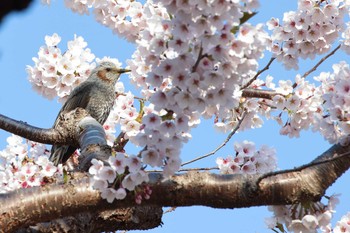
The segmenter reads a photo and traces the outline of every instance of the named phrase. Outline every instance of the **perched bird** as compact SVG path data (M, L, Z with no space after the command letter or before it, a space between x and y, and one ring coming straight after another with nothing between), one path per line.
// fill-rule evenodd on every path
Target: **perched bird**
M53 128L57 127L61 115L71 111L79 107L84 109L95 119L102 125L106 120L114 103L115 97L115 85L121 74L131 70L121 69L117 68L112 62L101 62L100 65L93 69L90 75L86 81L82 83L73 90L62 107L55 121ZM50 160L56 165L66 162L76 149L74 146L68 145L53 145L51 151Z

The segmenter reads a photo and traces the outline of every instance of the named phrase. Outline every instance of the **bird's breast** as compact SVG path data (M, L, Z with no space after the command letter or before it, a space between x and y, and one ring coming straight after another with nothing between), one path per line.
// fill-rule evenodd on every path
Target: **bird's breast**
M113 90L101 89L95 94L90 97L90 100L86 109L92 117L96 119L100 124L102 124L106 121L113 106L115 98L114 89L113 87Z

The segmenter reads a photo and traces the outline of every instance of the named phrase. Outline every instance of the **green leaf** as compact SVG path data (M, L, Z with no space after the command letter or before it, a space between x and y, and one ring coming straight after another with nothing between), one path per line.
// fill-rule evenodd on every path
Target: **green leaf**
M285 232L283 225L284 224L279 223L278 222L276 227L282 232Z
M166 114L161 116L162 121L171 120L175 119L174 118L173 116L174 112L171 110L167 110L167 113Z
M240 25L244 24L246 22L251 18L257 14L259 12L254 12L248 13L250 12L244 12L243 16L244 17L240 18Z
M241 16L239 26L235 26L231 29L231 33L236 34L238 32L240 25L244 24L246 22L251 18L257 14L259 12L244 12L242 18Z

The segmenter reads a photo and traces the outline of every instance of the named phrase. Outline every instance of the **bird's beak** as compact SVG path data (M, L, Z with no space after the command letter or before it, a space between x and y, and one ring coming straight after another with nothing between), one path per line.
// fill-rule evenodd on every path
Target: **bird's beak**
M131 70L129 69L118 69L118 73L122 74L123 73L131 72Z

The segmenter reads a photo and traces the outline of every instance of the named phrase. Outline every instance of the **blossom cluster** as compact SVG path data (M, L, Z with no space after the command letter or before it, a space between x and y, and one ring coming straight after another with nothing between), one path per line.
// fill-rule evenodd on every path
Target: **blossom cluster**
M275 170L277 166L276 155L276 150L265 145L264 145L258 150L253 142L248 141L239 142L234 143L235 155L233 156L228 156L225 158L217 158L216 162L222 174L261 174Z
M301 131L311 129L319 132L331 143L341 143L346 141L350 132L350 107L348 103L350 88L350 70L349 65L345 62L341 62L333 65L333 72L323 72L318 76L314 77L316 82L312 83L297 75L294 83L290 80L280 80L278 87L271 83L273 77L269 77L263 85L267 85L278 94L273 97L271 101L268 102L269 106L273 106L275 111L282 111L278 115L272 117L267 115L272 114L272 109L267 110L265 115L274 119L282 126L280 133L292 137L299 137ZM282 113L287 113L287 118L285 121Z
M266 47L270 42L269 36L263 29L263 24L254 26L247 23L241 25L240 20L245 13L251 13L258 5L256 0L237 1L212 1L209 7L196 1L183 2L175 1L149 1L142 5L138 2L110 1L76 1L68 1L67 6L80 13L88 13L88 8L93 8L98 21L106 25L135 43L137 48L128 64L132 71L131 77L134 84L141 88L145 99L150 101L154 109L153 114L167 116L167 119L156 127L143 124L144 130L135 139L144 139L144 132L149 132L147 148L152 155L155 150L163 164L167 174L173 174L178 168L180 164L179 152L182 144L187 141L191 128L197 124L200 115L208 118L215 117L220 129L227 131L235 127L242 112L238 114L231 110L239 106L241 93L240 86L248 82L251 77L255 75L258 65L257 60L261 58ZM178 132L166 134L169 139L173 137L180 141L179 147L175 149L165 140L154 143L162 129L167 126L167 131L172 132L175 125L184 120L188 122L194 122ZM245 121L246 128L259 127L262 122L252 110L248 119L255 119ZM136 144L144 145L142 141ZM153 164L160 165L160 161ZM231 33L234 27L235 33Z
M293 81L279 81L277 87L270 79L263 83L258 79L248 87L259 87L264 85L278 93L272 100L242 99L242 89L257 73L259 59L263 57L264 52L267 48L289 69L298 67L298 58L312 58L316 55L326 53L341 33L344 39L342 48L346 50L349 43L349 30L344 27L343 19L349 4L341 0L332 1L298 0L298 10L285 13L282 24L278 19L271 19L267 25L272 32L271 37L260 24L241 23L242 16L251 14L258 5L256 0L210 1L203 2L196 0L183 1L169 0L148 1L143 5L137 1L87 0L74 0L65 2L74 11L87 15L92 7L97 20L134 43L137 47L131 59L127 62L132 71L131 76L132 82L142 90L143 98L150 101L143 109L142 120L134 107L132 94L118 96L115 107L105 126L110 144L113 139L115 125L120 123L123 130L131 142L144 148L137 160L150 166L163 167L165 175L173 175L181 165L180 150L182 146L190 137L191 128L195 127L201 118L213 119L217 129L224 132L234 129L242 118L240 130L259 127L263 124L259 115L269 117L273 109L287 113L287 121L283 123L282 114L272 117L282 124L281 134L293 137L299 136L300 131L312 128L318 130L332 143L340 141L349 133L348 86L348 68L341 64L334 67L334 73L322 73L316 80L321 82L320 88L297 75L294 86ZM225 159L219 158L217 163L222 173L262 173L276 169L275 154L273 149L263 146L258 152L252 142L235 143L236 155ZM102 196L111 202L115 199L120 199L137 184L142 184L142 179L131 178L131 174L123 175L113 168L110 168L95 160L90 172L94 175L94 187L102 191ZM286 224L290 229L322 227L326 227L326 216L312 218L307 213L305 219L277 220ZM41 90L50 90L40 76L32 76ZM121 161L128 160L129 156L117 154ZM132 180L130 188L124 182L127 176ZM32 69L28 72L43 74L43 70ZM80 51L86 51L85 46L80 46ZM117 180L120 187L114 187ZM53 48L57 49L55 41Z
M284 206L269 206L269 210L273 212L274 216L265 220L268 228L272 229L276 232L280 231L285 233L284 225L288 231L298 233L302 232L305 233L316 233L318 229L322 232L328 233L332 230L331 226L330 221L332 217L335 212L335 207L339 201L336 195L331 195L333 196L327 198L328 200L327 206L321 202L301 204L297 204ZM333 231L337 233L342 231ZM339 223L339 227L340 225L343 223Z
M236 35L231 33L232 26L239 26L239 19L251 4L245 4L247 8L235 1L219 3L214 1L210 7L205 7L193 2L181 2L170 1L163 4L172 20L158 16L149 21L153 25L148 25L142 32L136 42L137 48L128 64L132 71L131 77L136 85L141 88L144 97L154 104L155 111L162 115L171 116L167 120L151 126L151 131L146 122L144 131L149 137L148 142L152 143L154 147L147 147L152 155L156 152L160 159L165 158L166 162L164 168L166 174L175 172L180 163L179 155L181 144L187 141L191 128L198 124L199 115L208 118L215 117L220 127L227 131L235 127L241 114L237 114L231 109L239 107L241 92L239 86L255 74L257 67L257 61L262 55L268 40L267 35L262 29L262 25L254 26L247 24L241 25ZM164 127L170 133L159 143L154 143L154 138L158 138ZM168 139L174 136L180 144L177 148L169 147ZM160 122L152 115L145 120L153 120ZM179 130L172 130L181 122ZM162 151L171 151L171 157L167 154ZM223 14L216 14L221 10ZM172 163L174 167L169 168Z
M60 102L64 102L66 98L71 92L76 87L87 79L95 65L94 59L98 63L105 61L113 62L117 67L121 67L121 63L116 59L107 57L99 58L95 58L95 54L91 53L90 49L86 48L87 44L82 37L75 36L74 40L68 42L68 48L63 54L57 46L61 40L60 36L55 33L51 36L46 36L45 39L46 44L39 49L38 58L34 57L33 60L35 64L32 66L27 66L27 69L29 80L36 91L45 97L50 99L58 96ZM107 136L107 140L111 145L114 139L115 127L122 115L127 113L130 117L135 110L136 109L132 106L133 100L133 96L129 93L126 97L119 95L116 99L116 103L109 117L104 126ZM124 86L122 82L117 82L115 87L116 93L124 93ZM128 107L129 111L126 111L126 104Z
M333 231L335 233L341 233L350 232L350 212L347 213L347 214L342 217L340 221L338 221Z
M308 81L298 75L297 75L294 83L290 80L280 80L277 86L270 86L271 89L276 91L278 94L273 97L269 104L275 108L274 111L282 111L281 113L273 117L282 127L280 131L280 135L286 135L290 137L299 137L301 130L307 130L313 127L317 124L318 120L322 118L323 110L322 106L323 102L322 97L315 84ZM285 122L282 112L287 114Z
M68 48L64 53L57 47L61 40L61 38L56 33L51 36L45 36L45 45L39 48L38 57L33 57L34 66L27 66L27 70L29 82L32 83L32 87L40 94L47 98L51 99L57 96L62 103L65 99L74 88L87 79L91 71L95 67L95 63L91 63L95 59L95 55L91 53L90 49L86 48L87 44L82 37L75 36L74 40L67 42Z
M242 88L256 73L259 59L263 56L265 49L270 48L274 55L285 64L287 68L297 68L298 58L312 58L317 54L325 53L342 32L344 40L342 48L346 49L349 37L343 19L349 5L346 1L331 1L298 0L298 10L285 13L282 24L278 19L273 18L266 24L272 32L271 38L264 30L262 25L241 24L242 16L252 13L259 4L255 0L235 1L215 1L202 3L194 0L181 2L172 0L164 1L148 1L143 5L139 2L105 0L101 1L89 0L65 1L68 7L81 14L88 14L92 8L97 20L136 44L136 50L128 64L132 70L132 83L141 88L145 99L151 102L149 113L145 113L145 122L157 115L156 124L145 123L136 121L136 112L130 104L132 118L124 117L124 130L135 144L148 147L144 152L148 162L150 154L155 159L150 162L154 166L163 166L173 173L180 164L179 149L190 136L190 130L199 123L200 117L215 119L215 126L220 131L226 132L232 130L238 123L244 112L248 115L241 125L240 130L251 128L261 127L262 123L261 115L269 117L271 110L268 104L288 113L288 119L284 125L281 116L273 117L283 125L281 133L292 137L299 136L300 130L307 129L314 125L313 129L317 129L332 142L337 142L348 130L347 111L336 119L341 123L333 122L335 114L328 116L321 104L327 96L322 95L322 90L299 77L296 78L297 89L290 81L280 81L276 91L282 95L275 95L271 105L267 100L263 105L257 100L241 100ZM112 142L116 121L110 120L106 127L111 133L107 135ZM172 138L179 142L177 149L170 147L168 141ZM159 139L159 133L165 128L169 132L165 138ZM172 129L178 122L182 122L180 130L174 133ZM116 110L111 119L119 117L120 111ZM183 121L189 123L184 128Z
M330 50L332 45L343 31L345 27L343 19L347 12L349 4L342 1L327 1L305 0L298 0L298 10L286 12L283 18L283 23L279 23L279 19L273 18L267 23L270 30L273 30L272 35L272 41L271 50L278 60L282 61L282 62L287 69L298 69L298 58L313 58L318 54L323 54Z
M129 92L125 93L123 88L120 85L119 89L117 86L117 96L114 105L111 111L109 116L103 126L105 130L107 138L108 145L113 145L115 138L116 128L117 124L121 126L121 131L125 133L124 139L128 139L133 138L140 130L141 126L139 118L139 114L137 110L134 105L134 99L135 101L134 95ZM120 84L122 85L122 83L117 83L117 85Z
M315 125L315 129L319 130L326 139L332 143L346 142L347 138L350 133L350 103L349 99L350 93L350 69L349 65L345 62L341 62L333 65L333 72L322 73L317 77L314 78L321 83L319 91L324 101L324 113L323 117L318 119L318 124Z
M133 42L137 39L139 34L147 24L146 23L147 17L148 19L151 14L155 14L159 13L156 6L154 10L152 8L145 10L143 5L139 1L117 0L119 1L109 0L65 0L66 6L71 9L71 10L80 14L89 14L91 8L96 20L96 21L109 28L115 33L124 37L131 42ZM51 4L48 1L47 4Z
M62 177L62 166L57 167L53 165L53 163L48 160L48 151L44 144L36 143L29 141L23 142L23 138L13 135L6 139L8 144L4 150L0 151L0 193L5 193L22 188L26 188L43 185L48 182L48 179L52 177L58 178Z
M189 117L185 115L168 114L169 119L162 119L162 116L151 108L148 108L142 120L143 124L142 130L135 137L132 141L135 144L139 146L144 146L145 148L141 153L142 158L144 163L154 167L163 167L163 174L167 177L172 175L177 172L181 165L180 152L182 144L191 136L185 131L189 129Z
M146 187L140 191L140 185L145 182L148 182L148 174L142 169L142 165L140 157L135 156L129 156L124 153L117 152L115 156L110 156L108 160L108 164L104 164L102 161L94 159L91 161L92 165L89 170L89 172L92 176L90 182L93 188L99 190L101 193L101 197L105 199L111 204L115 199L120 200L125 198L127 194L127 191L132 191L136 190L135 200L139 205L144 197L144 199L149 199L152 191L148 186L144 186Z

